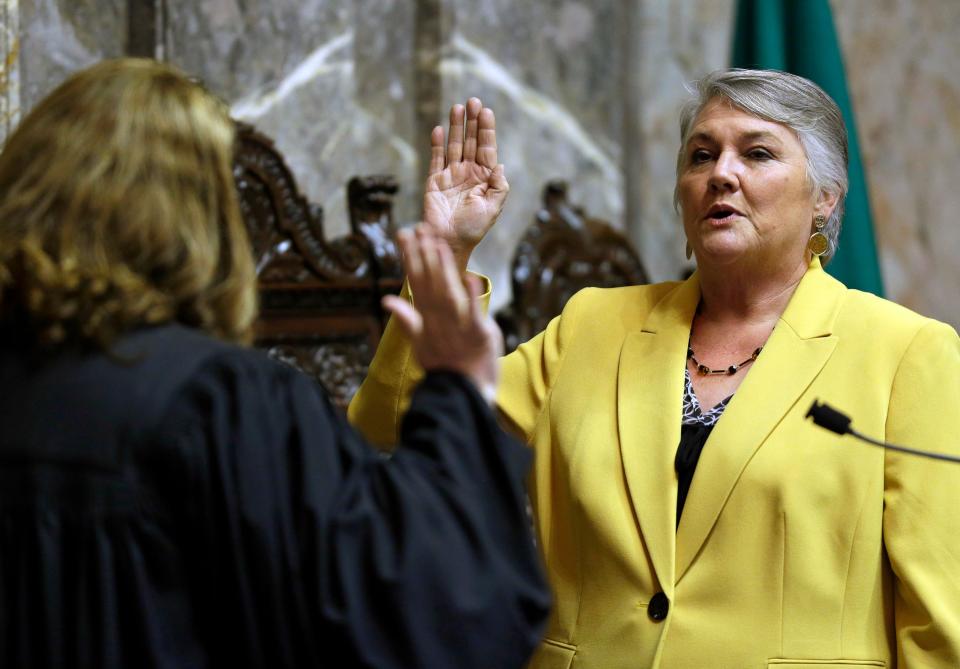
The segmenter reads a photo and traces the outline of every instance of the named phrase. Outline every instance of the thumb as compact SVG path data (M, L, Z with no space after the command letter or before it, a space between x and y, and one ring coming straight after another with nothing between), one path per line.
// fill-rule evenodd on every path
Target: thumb
M421 315L405 300L393 295L383 296L381 303L384 308L394 316L404 333L412 340L418 339L423 329L423 324Z

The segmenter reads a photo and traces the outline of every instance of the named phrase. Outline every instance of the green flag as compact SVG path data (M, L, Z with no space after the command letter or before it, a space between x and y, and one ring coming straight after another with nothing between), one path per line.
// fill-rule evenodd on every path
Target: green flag
M781 70L808 78L825 90L840 107L847 127L849 148L849 190L838 249L827 270L851 288L868 291L882 296L883 292L865 180L849 94L846 85L843 62L828 0L739 0L735 26L732 61L734 67Z

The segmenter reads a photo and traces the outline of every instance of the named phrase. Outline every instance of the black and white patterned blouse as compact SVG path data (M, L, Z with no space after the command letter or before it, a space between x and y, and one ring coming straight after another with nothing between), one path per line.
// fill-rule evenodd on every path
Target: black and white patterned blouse
M727 397L707 412L703 412L693 389L690 373L688 367L685 371L685 378L682 407L681 435L675 462L675 469L678 479L677 511L676 522L678 527L685 503L702 450L714 426L720 418L733 396Z
M698 423L711 426L715 424L719 419L733 395L730 395L708 411L704 413L697 398L693 389L692 382L689 369L685 369L685 378L683 398L683 403L682 424L693 424Z

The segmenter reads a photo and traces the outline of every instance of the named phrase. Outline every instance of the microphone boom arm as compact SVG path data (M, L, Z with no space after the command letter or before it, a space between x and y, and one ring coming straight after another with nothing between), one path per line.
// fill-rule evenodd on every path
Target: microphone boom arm
M814 400L805 417L812 419L814 423L839 435L849 434L872 445L886 449L938 460L956 463L960 463L960 457L901 446L874 439L858 432L850 426L851 420L848 416L824 403Z

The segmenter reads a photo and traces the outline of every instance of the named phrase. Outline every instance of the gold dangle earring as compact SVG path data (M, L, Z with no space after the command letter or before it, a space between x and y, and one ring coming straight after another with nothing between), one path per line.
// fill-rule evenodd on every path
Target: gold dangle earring
M691 245L689 241L687 241L686 244L685 251L685 255L687 260L690 260L693 254L693 250Z
M812 254L819 257L826 253L829 247L829 241L823 230L826 224L826 219L822 214L818 214L814 219L814 224L816 229L810 237L808 241L808 248Z

